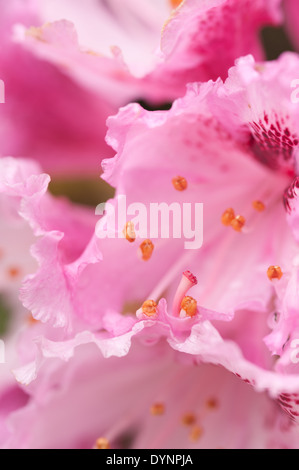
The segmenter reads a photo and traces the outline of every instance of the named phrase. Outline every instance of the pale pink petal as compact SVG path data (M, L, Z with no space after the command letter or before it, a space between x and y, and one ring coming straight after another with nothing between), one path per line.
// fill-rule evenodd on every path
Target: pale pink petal
M263 308L265 312L272 295L272 287L266 275L267 269L274 261L278 264L282 261L274 255L278 241L269 244L269 227L276 226L277 217L284 217L284 208L271 208L271 195L273 186L282 195L287 181L283 176L277 175L255 163L250 147L243 143L237 142L222 127L209 108L210 101L214 112L213 93L220 89L221 84L191 85L185 98L177 101L169 112L150 113L141 109L138 105L131 105L121 110L117 116L109 119L108 141L117 152L114 159L103 161L104 179L118 188L118 194L126 194L128 206L130 202L141 201L149 207L150 203L162 201L166 203L204 202L204 238L206 242L200 250L183 250L182 240L154 240L156 253L162 254L164 262L172 267L172 281L185 269L190 269L199 279L199 284L194 289L195 297L201 298L201 306L230 314L235 307ZM235 211L249 217L247 234L240 237L232 230L225 231L220 221L222 213L229 207L233 207ZM254 199L269 200L269 212L259 215L250 207ZM177 175L184 176L188 182L188 190L181 192L175 191L170 181ZM157 277L158 254L148 263ZM280 226L281 235L292 242L288 227ZM244 257L249 246L260 247L251 252L250 258ZM161 278L161 293L166 288ZM148 187L151 191L143 191Z
M80 44L85 48L107 56L113 57L113 48L120 48L125 61L134 75L144 75L152 69L157 59L154 55L159 44L162 27L171 12L171 5L169 0L122 0L121 4L118 0L99 0L87 0L84 4L79 0L69 0L57 1L45 0L39 7L40 14L45 22L52 22L63 19L71 21L74 25L78 34Z
M72 278L76 270L80 270L86 262L83 253L92 235L94 228L94 217L90 210L73 206L68 201L56 199L46 193L50 177L41 174L38 166L28 160L18 160L11 158L1 158L0 163L0 190L3 224L5 228L1 248L4 263L2 276L4 281L6 273L11 273L10 278L22 279L24 275L36 270L36 264L30 253L30 248L36 240L36 244L32 250L33 255L40 263L46 259L44 271L37 270L35 277L31 274L24 283L22 290L22 296L25 306L39 319L50 322L57 326L64 326L70 322L70 312L72 308L71 293L68 283L68 277ZM14 258L18 253L13 254L14 244L10 243L15 239L10 237L10 233L14 234L16 227L19 231L18 236L22 233L22 243L18 248L20 255L17 264L13 264ZM35 285L40 294L38 305L32 303L32 290L27 291L26 286L32 282L32 276L35 280ZM52 296L53 307L50 314L45 308L44 301L48 296ZM100 252L87 252L94 255L94 260L100 259ZM89 256L88 261L92 262Z
M1 444L6 448L92 448L99 437L106 437L110 442L111 448L221 448L296 448L298 444L298 432L281 412L275 403L264 393L257 393L227 371L207 365L196 365L188 362L188 355L180 354L180 360L175 352L161 342L153 349L135 343L127 357L103 359L92 346L81 346L68 364L49 368L49 362L40 369L43 379L35 389L27 388L31 398L26 406L11 414L8 422L11 433ZM193 415L198 431L194 438L190 437L193 427L183 425L182 420L187 413ZM153 416L149 411L155 403L161 403L166 408L162 416Z

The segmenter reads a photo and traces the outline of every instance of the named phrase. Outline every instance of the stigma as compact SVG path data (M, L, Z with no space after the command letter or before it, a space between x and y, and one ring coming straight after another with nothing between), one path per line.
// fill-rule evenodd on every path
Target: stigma
M187 316L192 317L197 313L197 304L196 300L191 297L186 295L190 288L197 284L197 280L195 276L189 271L185 271L183 274L174 299L173 306L173 315L181 317Z
M270 266L267 271L267 275L270 281L276 279L280 280L283 275L283 273L280 267L278 266Z
M151 240L147 239L141 243L141 244L139 248L142 260L147 261L151 258L154 249L154 245Z

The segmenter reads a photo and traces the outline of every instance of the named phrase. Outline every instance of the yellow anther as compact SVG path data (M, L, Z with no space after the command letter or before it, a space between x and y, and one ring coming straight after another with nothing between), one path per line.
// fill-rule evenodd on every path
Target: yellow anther
M172 8L176 8L181 4L183 0L169 0L172 7Z
M189 439L193 442L195 442L199 440L203 433L203 429L199 426L195 425L191 430L189 435Z
M270 266L267 271L267 275L270 280L276 279L280 280L283 274L283 273L280 267L278 266Z
M181 304L181 309L183 309L186 313L187 316L192 317L197 314L197 302L193 297L189 296L185 296L182 301Z
M242 232L241 231L245 224L245 218L243 216L239 215L237 215L231 222L230 224L233 229L238 232Z
M174 187L177 191L182 191L186 190L188 185L186 180L184 177L178 176L172 179L172 183Z
M152 405L150 409L150 413L154 416L159 416L164 414L165 410L165 405L162 403L156 403Z
M195 424L196 418L194 414L192 413L187 413L183 415L181 420L182 424L186 426L190 426L194 424Z
M136 237L135 231L134 230L134 226L133 222L129 221L130 222L127 222L124 228L123 233L126 239L131 243L135 241Z
M235 217L235 213L233 209L232 208L228 208L222 215L221 220L222 224L226 226L230 226L232 221L233 221Z
M157 303L153 300L147 300L143 303L142 307L142 311L146 316L150 317L155 315L157 311Z
M95 445L95 449L110 449L110 444L107 438L102 437L98 439L97 440Z
M154 249L154 245L151 240L147 239L142 242L140 246L140 250L142 259L145 261L149 260L151 257Z
M265 209L265 207L264 203L258 200L256 200L252 202L252 206L255 210L259 212L263 212Z

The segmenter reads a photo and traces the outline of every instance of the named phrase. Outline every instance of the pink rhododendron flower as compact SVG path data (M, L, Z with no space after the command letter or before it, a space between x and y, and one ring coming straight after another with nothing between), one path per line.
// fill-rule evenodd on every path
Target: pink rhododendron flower
M162 27L172 11L172 3L167 0L159 3L147 0L139 1L126 0L120 7L118 2L99 2L89 0L88 4L80 2L42 2L13 0L4 10L0 30L3 52L0 62L0 78L6 83L6 105L0 108L2 136L0 154L34 158L41 161L46 171L62 174L97 171L101 158L110 156L110 151L104 142L105 122L108 116L116 113L118 107L132 100L143 98L155 103L165 102L184 94L186 83L191 80L203 80L225 76L228 68L238 56L250 52L259 56L257 43L258 31L263 25L279 21L278 1L252 1L252 23L248 23L248 32L236 30L234 36L237 49L225 46L226 55L221 52L222 64L212 54L208 57L206 51L212 48L217 56L227 37L227 22L236 28L247 12L247 3L242 1L241 6L229 1L218 1L203 7L201 2L189 1L179 8L164 28L161 51L159 46ZM207 29L204 35L196 35L210 17L209 24L214 26ZM222 29L218 29L218 17L221 17ZM188 28L188 35L182 38L182 31ZM194 34L201 40L193 42ZM220 64L216 70L214 64Z
M73 12L78 17L82 16L80 3L65 10L65 5L42 2L14 0L3 8L0 26L0 36L2 47L0 62L0 77L5 85L6 103L0 107L1 137L0 156L10 155L33 158L41 161L46 171L69 175L83 171L90 174L98 172L101 159L111 153L104 139L106 131L105 123L108 116L115 113L120 105L126 104L130 100L144 97L165 101L170 95L157 82L146 92L148 85L143 84L129 73L117 50L117 41L127 36L114 19L115 51L112 57L95 57L87 47L80 49L74 25L63 18L66 10L71 17ZM40 27L51 19L53 14L61 21L47 27L44 34ZM90 31L89 16L85 23L85 31ZM98 16L106 24L107 17ZM152 28L143 28L151 32Z
M0 110L3 139L0 162L0 330L5 342L5 365L0 354L0 447L11 448L298 448L299 397L298 196L299 109L292 90L299 66L299 55L287 52L274 62L264 62L258 35L263 26L279 24L282 20L280 0L140 1L109 2L88 0L88 8L79 1L14 1L3 10L0 32L5 51L0 60L0 78L4 79L9 99ZM115 189L115 197L93 211L49 194L49 178L32 158L43 161L46 171L65 172L94 171L102 159L103 179ZM139 98L155 104L176 98L169 111L148 111L133 101ZM1 331L2 301L9 306L10 328ZM104 143L106 116L109 129Z
M34 317L57 326L67 326L69 319L84 322L62 341L43 338L37 339L39 353L33 361L16 371L19 382L29 383L36 378L45 358L69 359L73 354L74 347L88 343L95 343L105 357L127 355L133 338L154 345L165 337L170 347L191 357L194 361L221 365L251 385L257 392L267 392L271 398L277 400L294 421L298 415L299 381L291 354L292 342L297 332L297 297L296 186L292 181L296 173L297 123L298 107L291 101L289 83L298 65L298 56L286 53L277 63L255 63L251 56L240 59L230 71L228 80L190 85L185 98L176 101L170 111L149 112L134 104L122 109L116 117L110 118L108 140L117 152L115 159L104 161L104 178L117 187L117 195L125 194L128 202L141 201L148 207L151 202L183 203L200 201L204 203L204 237L207 241L200 250L184 250L183 239L154 239L154 251L147 261L138 258L138 247L143 239L130 243L124 238L99 240L95 235L81 257L69 264L55 258L46 235L34 250L40 264L38 271L26 279L21 296L25 307L32 311ZM188 184L179 192L172 180L177 175L183 176ZM189 309L182 302L186 299L197 307ZM180 273L189 268L196 278L187 270L179 284ZM114 290L115 278L119 285ZM50 273L54 282L48 282Z
M30 251L33 244L40 238L47 239L48 247L56 243L57 257L66 262L77 258L84 249L93 232L94 222L94 217L90 209L72 206L68 201L61 199L55 199L45 192L50 179L48 175L42 174L39 166L29 160L16 160L12 158L1 158L0 163L0 222L1 226L0 241L1 260L0 269L1 317L3 308L8 308L7 331L1 332L0 355L1 376L0 389L1 403L0 434L2 443L8 432L6 418L19 407L24 405L28 400L27 394L21 390L12 374L12 369L21 363L27 363L36 357L36 348L33 340L39 325L33 328L36 322L33 318L30 311L24 309L18 300L18 292L23 278L36 270L37 264ZM66 334L60 330L54 329L47 325L47 337L57 341L65 338Z
M2 10L2 17L0 27L0 35L2 46L2 52L0 62L0 77L5 85L5 103L0 106L1 134L0 155L26 156L42 161L46 169L50 171L71 173L81 170L89 172L97 168L99 163L99 156L101 152L108 155L104 140L106 119L109 114L115 112L116 108L109 100L102 98L89 90L80 87L66 76L63 72L46 62L39 60L21 46L15 43L12 37L14 24L20 22L28 27L39 24L40 20L33 8L24 10L24 15L20 17L22 2L13 1ZM82 164L82 153L85 156ZM73 165L68 165L71 159Z
M262 26L281 23L280 0L256 0L252 1L218 0L204 3L200 0L171 1L127 0L123 2L121 9L117 0L109 1L109 7L105 1L88 0L88 8L80 2L72 2L65 0L61 2L44 1L39 13L45 20L55 22L42 29L30 30L26 33L35 37L35 41L24 38L20 29L18 35L27 47L39 56L51 61L78 80L97 89L101 89L103 81L110 79L112 89L121 86L119 91L110 92L112 98L125 92L122 83L116 85L120 77L128 86L127 95L131 98L138 98L137 93L138 89L141 97L157 102L176 98L185 93L185 87L188 82L221 77L226 78L228 69L239 56L251 53L260 60L263 56L258 36ZM78 32L78 40L81 47L96 57L88 58L79 53L77 41L71 23L58 25L61 18L71 21ZM99 20L104 26L98 29ZM243 21L249 15L251 21ZM84 63L85 74L81 70ZM132 78L139 77L139 82ZM132 34L127 34L129 28ZM103 74L103 66L106 70Z

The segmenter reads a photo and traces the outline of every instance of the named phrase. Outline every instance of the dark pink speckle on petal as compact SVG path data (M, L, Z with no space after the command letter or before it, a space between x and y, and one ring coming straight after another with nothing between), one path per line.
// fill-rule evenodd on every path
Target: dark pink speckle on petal
M294 132L293 134L286 123L288 118L279 117L274 114L275 119L270 120L268 115L265 112L264 118L250 123L252 135L251 146L256 158L262 163L274 170L282 171L288 174L289 176L294 175L294 161L293 157L294 151L298 144L298 137Z

